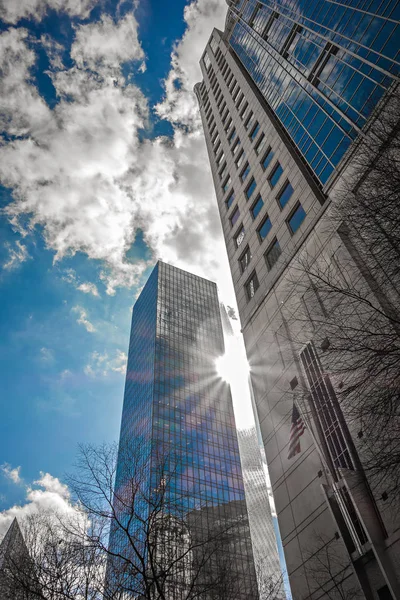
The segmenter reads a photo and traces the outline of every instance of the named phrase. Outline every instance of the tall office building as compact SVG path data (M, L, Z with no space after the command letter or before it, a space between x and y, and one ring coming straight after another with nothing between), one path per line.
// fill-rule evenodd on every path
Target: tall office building
M378 486L372 487L364 471L361 447L362 427L347 421L337 396L344 383L329 376L331 369L324 354L331 341L324 338L322 323L327 312L337 310L310 287L305 291L300 258L325 261L326 271L342 280L345 269L354 281L363 282L383 309L396 310L396 287L386 278L378 278L379 285L366 275L370 266L361 260L359 241L350 224L340 227L332 216L334 202L344 178L352 169L355 149L372 131L371 119L385 106L384 96L399 82L399 2L282 1L230 0L224 32L214 29L200 62L204 81L195 85L249 362L254 392L293 596L297 599L320 598L399 598L400 547L396 535L400 522L385 503L386 491ZM308 313L319 310L319 320Z
M216 284L159 261L154 269L133 308L133 312L115 489L116 498L124 498L129 484L126 466L126 449L138 447L144 460L142 482L145 498L159 492L165 496L160 512L160 531L152 532L163 573L169 572L166 596L172 600L196 597L214 598L217 591L220 598L257 599L258 595L234 415L229 387L217 374L216 359L224 353L223 333ZM116 526L110 540L111 548L125 552L126 538ZM170 565L185 553L183 567L175 578ZM116 506L122 523L129 515L123 515L127 504L125 500ZM147 522L150 506L144 501L142 522ZM107 576L112 580L112 562ZM216 551L207 550L217 543ZM133 522L132 527L141 527L140 523ZM160 451L163 470L160 474ZM211 559L204 561L209 551Z

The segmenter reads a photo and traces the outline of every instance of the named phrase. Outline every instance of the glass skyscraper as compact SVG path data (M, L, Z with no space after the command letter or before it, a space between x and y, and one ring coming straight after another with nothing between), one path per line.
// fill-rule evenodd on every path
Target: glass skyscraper
M257 0L240 0L236 4L232 1L227 26L229 43L269 106L284 128L319 182L325 184L353 140L360 134L368 118L388 87L399 78L400 68L399 30L400 9L398 1L350 0L339 2L306 0L282 2L261 2Z
M126 486L125 452L127 447L139 447L144 462L145 486L150 492L165 487L166 505L174 507L167 516L175 536L175 543L188 548L185 584L190 585L193 566L196 560L196 547L226 525L230 533L225 553L219 551L213 563L214 574L229 564L229 580L238 584L231 598L254 599L258 596L236 429L229 386L217 375L215 360L224 353L223 333L216 284L159 261L154 269L133 308L133 312L115 489L120 498ZM160 479L156 455L161 449L169 457L173 456L173 468L166 462L166 470ZM170 534L159 535L159 553L167 552ZM117 528L111 535L110 545L116 549L122 543ZM186 597L183 589L178 593L177 589L170 594L171 599ZM144 503L143 514L145 519L148 508Z

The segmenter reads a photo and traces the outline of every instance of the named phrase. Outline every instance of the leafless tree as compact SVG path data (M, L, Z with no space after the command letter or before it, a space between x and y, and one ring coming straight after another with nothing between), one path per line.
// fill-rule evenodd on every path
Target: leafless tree
M35 513L25 518L22 524L24 547L8 556L4 567L11 592L4 598L16 598L23 600L33 600L37 599L50 600L101 600L104 579L104 559L96 549L87 543L87 531L91 528L82 512L77 511L68 515L59 515L49 512ZM68 530L73 526L74 536L68 535Z
M255 581L238 577L234 560L241 560L241 534L240 521L247 518L244 501L215 506L193 500L200 497L199 490L177 487L181 469L180 460L162 448L138 444L117 452L116 446L82 447L77 473L69 479L70 486L92 525L92 531L88 536L89 546L99 550L107 558L106 591L105 598L123 598L127 595L154 600L189 600L198 598L223 600L227 598L256 597ZM246 590L246 584L254 587Z
M324 593L324 597L330 600L355 600L363 598L364 596L356 579L350 561L350 559L340 541L335 538L329 539L317 535L314 539L314 547L308 553L306 567L308 581L311 587Z
M193 490L179 491L176 484L179 466L171 455L154 449L150 451L140 445L122 452L113 444L98 447L82 446L74 475L69 477L69 485L76 502L74 515L43 515L28 519L24 526L24 534L32 564L30 569L20 569L19 561L14 561L12 573L14 585L22 591L21 600L125 600L129 598L152 600L228 600L258 598L256 580L242 563L247 519L245 503L237 501L216 506L193 501L198 495Z
M270 573L269 565L264 564L262 560L256 563L256 569L260 600L282 600L285 598L284 583L282 574L280 571L274 574Z

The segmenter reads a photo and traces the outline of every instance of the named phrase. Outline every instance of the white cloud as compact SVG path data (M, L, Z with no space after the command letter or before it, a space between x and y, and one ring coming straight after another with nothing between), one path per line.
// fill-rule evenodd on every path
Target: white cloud
M98 376L106 377L112 372L117 372L123 375L125 374L126 370L127 355L122 350L116 350L114 356L110 356L107 352L101 353L95 351L90 355L88 364L84 367L84 371L87 376L94 377L100 377Z
M21 467L19 466L15 468L12 468L8 463L4 463L1 467L1 469L4 475L14 483L17 484L21 484L22 482L22 478L21 480L20 473Z
M94 296L99 297L100 295L97 287L94 283L90 282L81 282L76 273L74 269L70 268L69 269L65 269L62 273L61 279L66 282L72 285L79 291L81 291L86 294L91 294Z
M53 363L55 359L54 356L54 351L51 349L44 347L43 346L40 350L40 360L44 363Z
M143 59L143 52L138 41L136 20L130 15L115 24L107 16L97 23L77 27L71 54L76 61L71 68L49 73L61 101L51 112L46 106L46 121L33 114L26 115L28 137L0 145L0 179L15 191L15 199L8 209L9 217L15 220L21 215L32 215L30 226L41 224L48 247L55 251L55 261L77 252L84 252L90 258L102 261L104 267L100 276L109 295L119 286L136 284L150 261L131 262L125 257L139 227L152 253L152 262L159 258L215 280L232 301L232 286L204 140L192 86L200 77L198 61L214 25L222 28L227 6L216 0L197 0L185 8L186 33L173 51L171 72L166 83L166 97L157 107L159 114L174 123L178 121L189 129L175 127L173 137L139 141L139 129L146 125L147 105L144 96L135 85L127 84L120 69L120 62ZM21 71L19 80L22 88L27 87L35 100L40 99L29 80L29 70L32 58L28 52L25 70ZM179 89L169 84L177 78L180 82Z
M77 321L77 323L83 325L89 333L93 333L96 330L93 324L89 321L88 316L86 310L82 307L78 306L74 306L72 310L73 312L78 314L79 315Z
M34 514L39 514L43 513L71 516L77 513L77 507L71 502L70 493L68 487L57 478L48 473L40 473L40 478L30 486L26 486L26 503L22 505L15 505L8 509L0 512L0 537L5 534L14 518L17 517L19 522L23 523L24 519Z
M196 98L193 92L193 86L202 79L199 61L214 27L223 29L227 10L227 5L219 0L195 0L185 7L184 18L187 28L182 38L175 46L171 58L171 69L165 83L166 87L166 95L164 101L157 106L157 112L161 117L177 123L182 123L188 126L199 128L201 122Z
M26 246L19 241L16 241L14 248L11 244L7 243L6 247L8 251L8 258L3 265L3 269L8 270L12 270L18 268L20 264L26 261L31 258L27 250Z
M102 16L99 22L78 26L76 30L76 37L70 53L78 68L85 68L97 72L107 70L118 76L121 64L129 61L140 60L144 58L144 53L138 40L137 23L132 13L128 13L116 25L110 16Z
M82 18L87 18L91 10L96 3L96 0L0 0L0 18L6 22L14 24L24 18L31 18L39 22L43 18L49 9L55 10L59 12L63 12L71 16L76 16Z
M82 282L84 283L79 284L77 288L78 290L83 292L87 294L91 294L94 296L99 297L99 293L97 287L94 283L86 282Z

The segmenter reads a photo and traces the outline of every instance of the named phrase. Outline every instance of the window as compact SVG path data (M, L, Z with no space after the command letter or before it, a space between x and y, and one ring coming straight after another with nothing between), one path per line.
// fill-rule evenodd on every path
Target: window
M256 201L251 208L251 213L254 220L260 212L264 204L264 203L262 199L259 195Z
M238 98L236 104L238 111L244 98L244 95L242 91Z
M235 225L239 218L240 214L239 207L236 207L236 208L233 213L231 217L230 218L231 225L232 227Z
M264 170L266 170L268 167L274 155L271 148L269 148L263 158L261 163Z
M230 116L224 128L226 132L228 131L232 123L232 119Z
M284 207L287 203L291 197L293 193L293 189L289 181L286 181L286 182L281 189L277 197L278 202L281 208L285 208Z
M281 249L276 237L267 250L265 254L265 258L268 269L269 270L271 269L278 259L281 253Z
M235 243L236 247L239 247L243 241L245 235L245 231L243 225L239 230L235 237Z
M246 100L245 102L240 113L240 116L242 120L246 117L247 113L248 106L248 102Z
M248 245L242 254L239 259L239 263L240 267L242 273L246 270L249 264L252 257L251 252L249 247Z
M266 216L257 230L258 235L261 242L266 238L268 234L272 227L271 222L268 216Z
M225 201L227 209L229 209L235 199L235 194L233 188Z
M304 210L300 203L298 203L287 220L287 223L292 234L296 232L302 223L306 215Z
M253 142L260 129L260 126L258 122L256 122L251 131L250 136L250 138Z
M237 152L241 144L239 137L234 143L232 147L232 152L234 156L236 152Z
M332 385L328 374L324 372L313 343L309 342L300 354L300 359L309 385L311 396L329 451L330 455L335 467L344 468L354 470L354 465L347 441L349 434L343 420L340 406Z
M245 158L245 154L243 150L242 149L238 156L236 160L235 161L236 166L238 169L242 165L243 161Z
M224 193L226 192L231 185L231 178L229 174L224 183L222 187Z
M219 48L218 47L218 42L213 36L210 41L210 45L213 52L215 56Z
M211 65L211 62L209 57L207 53L208 52L206 52L203 57L203 61L206 69L208 71Z
M268 176L268 180L272 188L277 184L283 172L283 169L279 162L277 162L274 167L269 177Z
M268 38L268 34L275 22L279 17L279 13L278 13L274 11L268 20L264 30L262 36L265 40Z
M254 191L256 187L256 182L254 178L255 177L253 177L250 182L246 189L245 193L247 197L247 199L251 199L250 198L254 192Z
M252 27L253 27L259 13L262 9L262 4L260 3L258 3L255 8L253 12L249 21L249 26Z
M266 142L266 138L264 134L265 133L262 133L256 145L255 146L255 151L257 155L260 155L262 152L265 146Z
M247 162L244 168L240 174L241 181L244 182L247 177L249 174L251 169L249 163Z
M245 285L245 287L248 299L249 300L254 297L255 294L259 286L258 278L256 272L253 272L253 273Z
M220 171L219 170L219 175L220 179L223 179L224 175L226 174L227 164L225 161L224 163Z
M228 138L228 143L230 144L235 140L236 136L236 130L237 129L233 128Z
M217 166L219 166L222 161L223 159L224 161L225 156L223 151L223 149L217 158Z
M253 112L251 110L250 113L246 121L245 122L245 128L248 130L252 126L254 118Z

